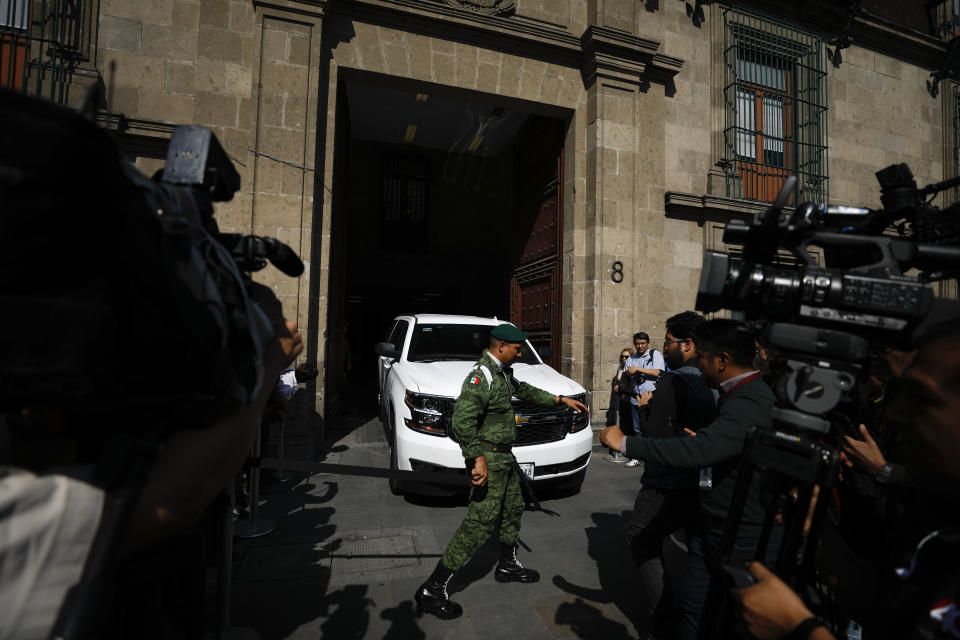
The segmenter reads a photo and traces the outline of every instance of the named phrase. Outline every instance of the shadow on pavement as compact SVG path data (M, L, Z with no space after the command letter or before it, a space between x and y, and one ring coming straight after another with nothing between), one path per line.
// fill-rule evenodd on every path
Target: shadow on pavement
M330 582L330 569L324 557L340 543L331 539L337 530L332 521L335 510L328 506L316 506L331 502L338 492L337 482L312 483L309 479L293 485L289 484L266 498L263 507L268 514L276 514L277 531L262 538L236 540L234 550L238 560L234 574L231 622L233 626L254 629L263 640L287 638L299 628L319 619L329 607L327 592ZM337 596L343 601L356 595L351 592ZM316 490L326 484L322 493Z
M329 451L331 447L335 445L357 431L362 427L378 417L376 411L363 410L351 415L342 415L338 417L329 426L326 434L325 451ZM381 427L378 433L382 439L383 432Z
M336 520L336 499L341 493L341 480L336 476L298 475L285 482L278 482L279 475L265 475L266 483L261 485L261 513L273 518L277 527L269 536L235 541L235 566L231 620L232 626L252 629L264 640L298 637L318 637L348 640L364 638L370 632L371 618L379 605L370 596L370 585L331 583L330 565L338 558L375 558L396 556L344 554ZM331 430L324 451L316 457L322 461L332 454L342 454L360 443L382 441L383 435L372 428L362 429L376 415L366 416L341 416ZM379 612L379 617L392 623L384 638L421 640L427 636L418 626L414 602L407 600ZM465 495L441 498L423 498L425 504L443 509L465 505Z
M585 528L588 542L588 555L596 561L600 588L591 588L571 583L562 576L556 574L551 580L556 587L580 599L600 604L612 604L634 623L636 630L646 629L648 623L639 601L637 579L625 538L624 525L631 512L625 512L620 515L605 513L594 513L590 515L595 526ZM607 625L624 626L604 617L602 611L585 604L575 610L568 609L573 606L565 602L557 611L558 623L561 610L572 620L577 620L577 626L590 633L578 636L582 638L598 637L599 629L595 631L581 618L575 618L574 614L588 615L592 609L601 620L595 623L605 630ZM613 637L630 637L625 628L618 633L613 630Z
M383 640L422 640L426 638L426 634L420 629L416 622L417 614L413 600L401 601L396 607L385 609L380 613L380 619L391 621L391 626L384 636Z
M366 597L368 585L348 585L324 596L319 614L328 618L321 625L321 637L343 640L361 639L365 636L369 623L370 616L368 607L377 605L374 601ZM331 607L337 607L331 612Z
M573 603L563 603L558 606L554 620L556 624L569 626L572 632L579 638L584 639L620 640L633 639L625 625L605 617L602 611L578 597Z

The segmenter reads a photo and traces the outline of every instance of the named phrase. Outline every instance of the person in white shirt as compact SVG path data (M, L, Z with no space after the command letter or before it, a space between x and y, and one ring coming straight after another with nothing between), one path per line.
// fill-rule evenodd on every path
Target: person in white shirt
M622 420L621 429L629 428L632 435L642 436L640 429L641 419L640 412L656 387L656 379L666 371L666 366L662 354L655 349L649 349L650 342L648 333L638 332L633 337L636 353L627 359L626 366L626 372L633 376L633 383L632 394L630 398L631 412L631 421ZM640 460L632 459L627 463L627 467L635 467L640 464Z

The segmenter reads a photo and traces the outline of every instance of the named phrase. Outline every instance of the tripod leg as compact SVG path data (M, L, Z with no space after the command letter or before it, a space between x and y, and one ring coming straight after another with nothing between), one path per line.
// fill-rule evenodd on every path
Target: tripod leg
M716 557L727 558L733 550L739 525L749 492L755 469L749 454L757 441L759 432L752 428L748 433L744 450L738 470L738 477L730 507L720 541L718 550L708 556L705 549L705 556L712 560L710 585L704 603L697 636L698 640L718 640L724 638L732 638L734 630L731 624L727 629L720 623L730 618L727 614L730 604L727 594L728 582L725 574L717 569Z
M764 562L767 554L767 550L773 526L775 522L776 513L771 509L766 513L758 544L753 559L760 562Z
M798 552L803 542L804 526L813 491L813 484L804 484L799 487L797 500L791 505L785 518L783 538L777 558L774 571L781 579L791 585L796 573Z

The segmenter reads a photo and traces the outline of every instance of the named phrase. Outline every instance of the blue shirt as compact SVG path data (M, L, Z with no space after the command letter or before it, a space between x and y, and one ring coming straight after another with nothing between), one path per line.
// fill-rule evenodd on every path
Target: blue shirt
M625 367L639 367L645 369L659 369L661 372L666 370L664 359L659 351L652 349L648 349L644 355L640 356L635 354L627 358ZM636 405L638 404L636 396L648 391L653 391L656 385L654 381L644 381L633 388L633 394L630 399L631 404Z

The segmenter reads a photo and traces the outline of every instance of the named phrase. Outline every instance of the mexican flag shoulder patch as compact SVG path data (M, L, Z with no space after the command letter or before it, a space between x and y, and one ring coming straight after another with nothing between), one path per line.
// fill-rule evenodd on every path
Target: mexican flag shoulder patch
M480 379L478 376L474 376L469 379L470 384L474 385L478 385L480 381Z

